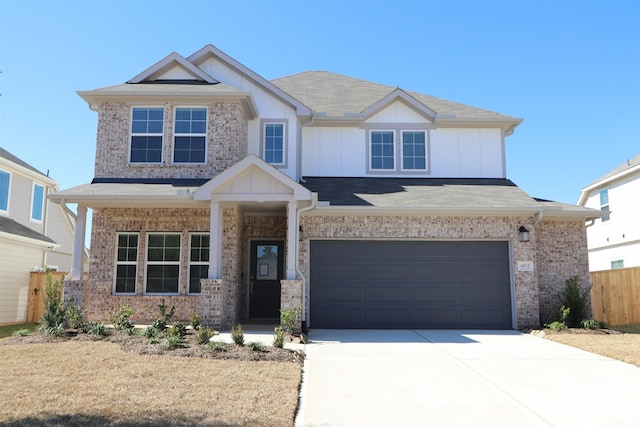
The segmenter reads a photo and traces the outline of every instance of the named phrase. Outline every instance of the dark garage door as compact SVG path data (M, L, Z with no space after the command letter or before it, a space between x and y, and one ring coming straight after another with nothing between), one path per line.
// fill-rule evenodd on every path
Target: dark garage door
M478 242L474 241L438 242L394 241L311 241L310 304L310 328L353 328L512 329L512 324L508 242Z

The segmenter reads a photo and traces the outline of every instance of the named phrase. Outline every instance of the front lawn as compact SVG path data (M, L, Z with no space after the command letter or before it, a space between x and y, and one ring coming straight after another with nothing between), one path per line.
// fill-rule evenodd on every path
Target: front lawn
M20 324L16 324L10 325L0 326L0 339L12 336L12 334L16 331L25 329L29 332L33 332L37 329L39 325L35 323L24 323Z

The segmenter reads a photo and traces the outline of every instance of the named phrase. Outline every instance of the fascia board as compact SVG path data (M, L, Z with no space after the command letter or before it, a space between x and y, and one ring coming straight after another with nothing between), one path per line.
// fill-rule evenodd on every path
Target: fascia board
M401 101L419 113L425 116L429 120L433 122L437 116L437 113L401 89L398 88L368 107L360 113L358 115L366 119L395 102Z
M208 83L219 83L218 81L198 67L193 64L180 55L174 52L169 55L150 67L127 82L128 83L139 83L144 81L153 75L165 69L166 69L174 63L182 67L190 73Z
M61 246L60 244L49 242L17 235L10 233L0 231L0 239L10 240L22 243L41 247L46 248L57 248Z
M507 136L512 134L514 130L524 119L520 118L507 119L497 118L459 118L446 115L437 115L434 123L439 127L467 127L480 128L499 127L504 130Z
M640 164L622 171L614 175L603 178L598 180L587 186L582 189L581 194L578 201L578 205L584 206L584 204L590 192L596 189L607 185L613 182L635 173L640 173Z
M49 187L57 187L57 182L51 178L39 172L34 171L21 165L0 157L0 164L4 165L8 169L14 169L18 173L27 176L32 179L37 180L43 181Z

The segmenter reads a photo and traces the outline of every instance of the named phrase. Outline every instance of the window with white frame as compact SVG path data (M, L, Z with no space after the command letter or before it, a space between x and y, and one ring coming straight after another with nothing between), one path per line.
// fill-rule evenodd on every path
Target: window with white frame
M148 237L146 275L146 293L151 294L177 294L179 290L180 266L181 235L176 233L150 233Z
M132 111L131 142L130 162L135 163L158 163L162 162L163 133L164 123L164 108L160 107L134 107Z
M11 176L10 173L2 170L0 170L0 212L7 212L9 203L9 196L10 180Z
M137 270L138 247L139 235L136 233L119 233L117 236L116 265L115 284L114 289L116 294L135 294Z
M174 163L205 163L206 157L206 138L207 112L206 108L185 108L181 107L176 109L175 116L174 143Z
M189 283L188 294L199 294L201 291L201 287L200 280L208 278L209 258L209 249L210 239L209 234L199 233L193 233L190 237L190 249L189 272Z
M611 263L611 269L619 269L624 268L624 260L612 260Z
M40 222L43 220L44 200L44 186L34 183L32 191L31 216L31 220Z
M372 130L370 136L370 170L395 170L395 132L386 130Z
M604 189L599 192L599 194L601 211L608 211L610 210L609 201L608 189ZM601 218L602 223L610 220L610 215L608 214Z
M262 135L262 143L263 159L269 164L284 166L286 163L286 122L263 122Z
M424 131L402 131L402 170L426 170L426 139Z

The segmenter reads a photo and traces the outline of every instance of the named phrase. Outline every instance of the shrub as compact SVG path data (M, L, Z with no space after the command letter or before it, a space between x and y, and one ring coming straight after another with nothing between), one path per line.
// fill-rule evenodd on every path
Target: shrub
M44 333L60 337L65 335L65 329L66 325L65 312L62 300L62 295L63 285L62 280L54 280L50 273L47 277L47 283L44 289L43 299L45 307L45 311L40 320L41 324L40 328Z
M259 342L249 342L248 344L247 342L247 347L251 349L253 351L268 352L267 348L261 343Z
M543 325L546 327L555 331L566 330L567 328L566 320L570 313L570 309L566 307L562 306L554 313L550 317L550 323Z
M167 335L160 343L160 344L163 349L168 350L174 349L181 345L183 341L182 337L179 335Z
M174 322L171 327L170 329L171 329L180 336L182 337L186 336L187 332L186 326L183 323L179 322Z
M194 330L198 330L200 328L201 324L201 320L200 315L194 312L192 312L190 318L190 324Z
M15 336L25 336L29 335L29 330L27 329L20 329L15 331L10 335Z
M556 321L546 325L545 326L554 331L560 331L568 329L567 325L564 322Z
M217 351L221 351L226 352L228 349L228 344L220 341L209 341L206 345L207 348L211 350Z
M591 329L593 330L602 328L602 324L598 321L593 319L584 319L581 323L583 328L586 329Z
M274 331L274 335L273 346L277 348L283 348L284 342L284 335L283 331L281 327L276 327Z
M82 309L76 305L73 299L69 299L67 302L67 306L65 312L66 319L70 327L74 329L82 329L84 316L85 316L87 311Z
M232 327L231 332L232 339L236 344L241 346L244 345L244 333L241 324L236 325L238 326Z
M565 287L562 294L558 297L562 305L570 310L566 319L566 323L568 327L579 327L585 316L585 313L589 299L590 289L582 290L580 286L579 277L576 275L565 281Z
M300 306L295 309L280 309L281 317L281 326L283 327L284 331L292 335L296 332L299 317L302 311L302 307Z
M86 324L87 333L94 335L103 336L107 335L106 328L105 324L101 322L90 322Z
M129 318L133 313L133 309L131 306L124 304L121 301L116 312L110 314L110 319L113 324L115 329L122 331L128 335L133 335L135 331L134 324Z
M199 327L196 334L196 339L198 343L199 344L203 345L208 343L213 335L213 331L209 328L205 327Z

